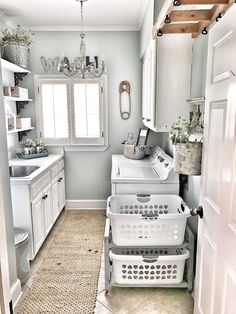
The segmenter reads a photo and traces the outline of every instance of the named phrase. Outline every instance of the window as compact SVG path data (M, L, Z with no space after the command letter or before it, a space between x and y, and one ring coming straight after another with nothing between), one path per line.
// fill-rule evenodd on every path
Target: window
M85 145L104 146L108 145L107 140L107 97L106 76L96 79L88 79L84 80L70 79L64 77L46 76L36 76L35 85L37 88L36 92L37 124L39 137L43 138L44 142L48 145L52 144L68 146L75 145Z

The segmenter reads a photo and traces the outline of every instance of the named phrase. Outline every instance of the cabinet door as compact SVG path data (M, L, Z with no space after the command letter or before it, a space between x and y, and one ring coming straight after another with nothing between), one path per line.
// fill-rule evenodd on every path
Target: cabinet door
M44 206L42 196L44 195L40 194L36 199L32 201L32 208L31 206L32 214L33 234L33 248L34 254L35 256L41 246L45 238L45 234L44 215Z
M166 34L158 40L157 47L157 79L155 88L156 90L156 132L169 132L171 124L180 116L182 116L188 119L189 117L189 108L186 102L190 97L191 68L192 58L192 44L193 40L189 34Z
M52 201L52 191L51 184L44 189L43 194L43 205L44 209L45 227L45 234L47 235L51 229L53 225L53 218Z
M60 212L59 203L59 181L58 177L57 177L53 179L52 184L52 205L53 217L53 221L55 222Z
M156 41L152 40L148 48L143 61L143 65L142 84L143 88L142 103L142 120L143 124L149 128L154 130L156 122L155 97L156 72Z
M64 170L62 170L61 172L60 170L59 177L59 190L58 188L59 192L59 209L60 211L64 208L65 204L65 179Z

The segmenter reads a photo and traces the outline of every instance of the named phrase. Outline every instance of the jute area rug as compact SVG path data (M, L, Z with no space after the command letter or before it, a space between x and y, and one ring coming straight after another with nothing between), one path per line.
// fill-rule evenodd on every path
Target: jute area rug
M34 279L32 286L17 311L18 314L34 314L43 313L74 314L78 313L85 314L89 314L94 312L97 294L97 289L103 240L105 219L105 212L95 211L67 211L64 221L49 251L47 256L44 260L41 268Z

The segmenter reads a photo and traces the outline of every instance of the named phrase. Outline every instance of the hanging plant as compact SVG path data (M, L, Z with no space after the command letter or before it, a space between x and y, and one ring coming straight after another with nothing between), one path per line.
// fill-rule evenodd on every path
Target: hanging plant
M197 140L194 136L201 128L200 123L200 115L197 113L193 113L191 121L188 121L184 118L180 116L177 121L172 124L170 132L170 138L174 147L174 159L175 171L181 174L190 175L200 175L201 173L202 146L202 142Z
M18 25L19 26L15 29L9 29L9 28L0 30L2 34L1 41L2 45L4 49L4 58L11 62L20 66L24 68L27 68L27 62L29 58L29 46L33 41L33 33L29 30L23 29Z
M7 28L5 29L1 29L2 36L1 40L3 45L5 46L10 43L24 44L28 46L33 42L34 35L30 30L24 29L23 29L18 25L16 29Z

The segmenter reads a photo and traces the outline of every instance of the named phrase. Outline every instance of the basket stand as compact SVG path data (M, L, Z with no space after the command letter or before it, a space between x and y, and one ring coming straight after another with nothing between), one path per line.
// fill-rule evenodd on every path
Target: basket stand
M112 281L112 262L109 257L109 250L116 247L112 240L112 236L110 220L108 217L106 221L104 237L104 250L105 272L105 290L107 294L112 286L125 287L155 287L178 288L183 288L187 289L190 294L193 290L193 286L195 262L195 236L191 229L187 225L185 232L185 236L184 243L175 247L183 247L189 250L191 256L186 260L184 273L184 277L183 281L179 284L151 284L153 285L147 284L119 284ZM158 246L159 249L162 246Z

